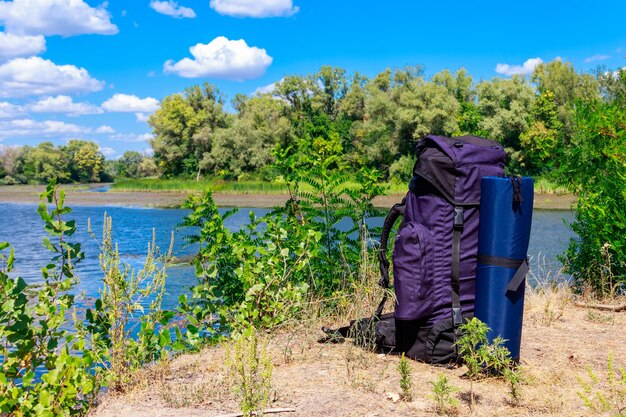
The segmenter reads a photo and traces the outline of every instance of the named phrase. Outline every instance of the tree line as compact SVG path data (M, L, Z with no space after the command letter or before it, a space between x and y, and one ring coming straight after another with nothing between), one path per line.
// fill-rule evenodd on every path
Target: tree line
M167 96L149 120L155 137L151 142L157 167L164 178L216 176L237 179L251 175L270 180L282 174L271 167L277 149L298 153L305 151L330 152L338 155L337 164L352 169L364 167L381 169L388 178L403 180L410 174L415 144L424 135L476 135L496 140L504 145L509 156L509 169L512 173L546 176L554 175L576 133L576 109L588 103L607 102L624 106L626 95L626 70L613 72L600 69L593 73L580 73L569 63L557 60L538 65L529 77L496 78L477 82L463 68L453 72L444 70L427 79L420 65L392 71L388 69L370 78L357 73L350 76L343 69L326 66L308 76L291 75L276 83L272 91L251 97L238 93L231 102L235 113L225 111L225 97L211 84L187 88L183 93Z
M509 156L508 168L512 173L548 177L555 175L576 135L577 111L581 106L599 102L626 108L626 70L610 71L598 68L594 73L580 73L569 63L556 60L538 65L529 77L519 76L476 81L464 68L454 71L444 70L426 79L422 66L412 66L394 70L387 69L370 78L358 73L349 75L344 69L325 66L312 75L288 75L275 84L271 91L250 96L238 94L231 100L232 111L226 109L226 97L212 84L188 87L184 92L167 96L149 120L155 138L151 142L153 158L130 150L116 161L106 161L95 143L75 140L57 148L48 141L33 147L5 147L0 150L0 182L7 184L32 182L45 183L54 177L60 182L87 182L108 181L115 177L201 178L209 176L235 180L250 177L272 181L282 174L274 168L276 151L292 153L330 152L337 155L336 166L353 170L365 167L381 169L387 179L406 181L411 172L415 144L424 134L484 136L504 144Z
M127 151L117 160L106 160L95 142L82 140L70 140L66 145L56 146L50 142L42 142L35 146L7 146L0 148L0 184L8 185L33 183L44 184L52 180L62 183L88 183L113 181L114 177L136 178L153 176L157 175L158 171L153 159L135 151Z

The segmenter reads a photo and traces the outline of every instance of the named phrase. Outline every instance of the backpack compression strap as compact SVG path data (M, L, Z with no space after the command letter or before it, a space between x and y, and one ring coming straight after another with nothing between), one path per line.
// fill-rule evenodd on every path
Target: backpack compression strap
M453 224L452 249L451 289L452 315L454 326L457 327L462 324L463 320L460 301L460 243L464 225L464 211L463 207L455 206L454 209L455 212Z
M389 237L391 231L398 217L404 216L405 208L405 197L401 202L394 205L390 210L385 219L381 233L380 244L378 255L381 277L378 283L384 290L387 290L390 286L389 269L390 264L386 256ZM382 313L387 297L387 292L385 292L382 299L378 307L374 316L379 318Z

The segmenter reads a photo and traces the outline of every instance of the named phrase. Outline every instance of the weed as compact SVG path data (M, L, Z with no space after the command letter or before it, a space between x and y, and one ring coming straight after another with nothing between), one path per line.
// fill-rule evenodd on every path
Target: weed
M430 383L433 387L433 393L432 397L436 403L436 410L438 414L443 415L454 416L458 414L459 401L452 395L456 392L458 392L458 388L450 384L450 383L446 375L440 374L436 381Z
M239 334L233 335L233 342L232 351L227 361L234 389L240 400L240 407L244 417L249 417L253 415L262 415L262 411L268 406L271 386L272 367L271 358L268 352L267 344L263 342L259 345L259 337L256 330L252 327L247 327Z
M472 318L460 326L461 336L457 342L459 353L468 369L467 376L470 381L470 409L473 409L475 402L475 395L473 382L480 377L487 375L502 377L509 383L510 388L509 392L514 402L518 402L520 397L521 374L515 364L510 357L510 353L504 345L505 340L498 336L489 344L487 334L489 330L488 326L476 318Z
M408 402L412 401L412 394L411 392L413 384L411 370L407 357L403 353L397 367L398 372L400 376L400 387L402 391L402 399Z
M608 359L606 381L600 381L600 378L592 371L591 367L587 367L588 382L580 375L578 379L583 391L576 392L582 401L584 406L595 413L610 413L611 416L618 417L626 417L626 372L623 367L616 370L612 353L610 353Z

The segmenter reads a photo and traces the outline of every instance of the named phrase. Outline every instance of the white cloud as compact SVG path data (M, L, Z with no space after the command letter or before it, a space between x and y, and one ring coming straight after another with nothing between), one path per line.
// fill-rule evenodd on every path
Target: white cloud
M121 112L144 113L151 113L155 111L159 108L159 102L157 99L150 97L144 98L140 98L134 95L122 94L115 94L114 96L104 102L102 106L107 112Z
M150 7L157 12L161 14L167 15L176 18L195 18L196 15L193 9L187 7L181 6L176 2L172 0L164 1L158 1L154 0L150 2Z
M38 121L30 119L16 119L18 120L0 121L0 138L21 137L45 137L69 135L84 134L90 132L91 128L74 124L51 120L45 121Z
M149 118L150 115L149 114L141 113L135 113L136 118L138 122L147 122Z
M532 73L537 65L543 63L543 59L536 57L538 58L531 58L525 61L521 66L517 65L513 65L498 63L495 69L497 73L506 75L510 76L513 75L527 75Z
M102 134L115 135L116 131L112 127L104 125L96 128L53 120L40 121L31 119L16 119L14 120L0 121L0 139L20 137L34 137L39 138L43 137L66 138L74 138L78 135L97 134Z
M99 152L106 157L110 157L116 155L117 151L114 149L110 147L103 147L99 146Z
M42 35L32 36L24 36L12 34L13 33L0 32L0 61L2 61L18 57L23 57L36 55L46 50L46 43L45 39Z
M0 102L0 119L7 118L13 118L18 117L24 114L25 112L23 107L18 105L13 104L8 102Z
M154 138L154 135L150 133L141 134L123 133L119 133L109 136L110 140L126 142L147 142Z
M52 61L43 59L39 57L16 58L0 66L0 97L20 97L32 95L41 95L67 93L77 93L99 91L104 87L104 83L90 77L86 69L70 65L56 65Z
M259 87L253 92L252 96L257 96L266 94L271 93L275 90L277 84L283 81L283 79L279 80L281 81L276 82L263 86Z
M290 16L298 12L299 8L293 5L293 0L210 0L210 7L223 15L227 15L237 17L252 17L256 18L271 17L279 17Z
M77 103L69 96L63 95L59 95L55 97L50 96L44 98L29 106L29 110L35 113L58 113L67 114L71 116L74 116L90 114L98 114L103 113L103 110L98 106L88 103Z
M118 33L118 27L110 21L111 17L110 13L106 10L107 4L106 2L94 8L90 6L82 0L15 0L13 1L0 1L0 20L8 32L27 35L52 35L71 36L83 34L100 34L109 35Z
M592 62L606 60L611 58L611 56L609 55L599 54L595 54L595 55L585 58L584 61L586 63L590 63Z
M194 59L186 58L174 63L171 59L164 64L164 72L173 73L186 78L216 78L241 81L260 77L271 63L273 59L267 54L266 50L255 47L250 47L243 39L232 41L220 35L208 44L199 43L189 49Z
M103 125L94 130L94 133L99 134L112 134L116 133L115 129L107 125Z

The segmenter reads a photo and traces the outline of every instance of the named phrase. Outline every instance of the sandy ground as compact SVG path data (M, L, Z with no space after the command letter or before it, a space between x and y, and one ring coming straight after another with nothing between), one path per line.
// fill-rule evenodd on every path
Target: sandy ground
M114 191L102 192L92 192L88 189L103 187L101 183L88 186L75 186L71 185L63 186L67 193L66 204L70 206L119 206L142 207L178 207L184 200L187 194L186 192L118 192ZM286 195L237 194L223 193L218 193L213 195L217 205L224 207L272 207L283 204L287 199ZM39 202L39 196L44 189L44 186L0 186L0 203L35 204ZM535 194L535 208L546 209L569 209L576 200L571 194L562 195L554 194ZM402 200L402 194L375 198L374 202L377 207L387 208Z
M453 396L460 403L449 415L472 416L577 416L618 415L591 411L584 406L577 393L583 389L579 377L588 382L587 366L598 375L598 385L604 394L610 394L607 381L607 357L612 351L616 366L626 367L626 345L623 330L626 320L626 313L603 312L574 306L565 292L550 292L527 296L521 355L521 367L524 378L519 402L512 400L503 381L492 378L474 382L474 390L478 399L472 411L468 403L470 384L464 376L466 367L448 369L411 361L413 401L396 400L399 393L398 357L366 352L350 344L324 345L315 342L320 333L314 326L303 326L270 339L270 350L274 367L270 408L290 408L296 411L270 415L283 416L323 417L426 416L437 415L431 384L442 374L459 390ZM228 348L222 347L205 350L199 354L182 356L169 363L146 370L138 387L126 395L106 397L92 415L98 417L198 416L215 417L238 412L238 404L229 381L224 363ZM626 398L622 397L622 406L626 407Z

